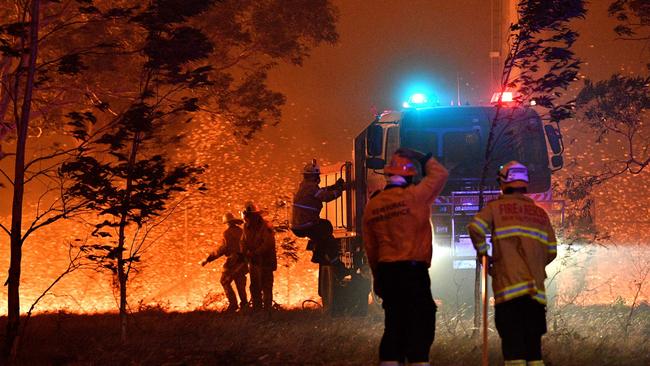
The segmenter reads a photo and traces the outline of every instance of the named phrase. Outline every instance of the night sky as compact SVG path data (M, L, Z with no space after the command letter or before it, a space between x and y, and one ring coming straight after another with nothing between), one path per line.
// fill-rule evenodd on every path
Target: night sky
M302 67L282 66L272 74L272 86L286 94L287 101L281 126L269 128L262 135L278 145L276 157L279 163L294 167L302 166L304 161L284 160L297 150L305 151L304 160L312 156L332 161L349 159L352 140L373 118L373 110L397 109L404 97L405 91L411 83L424 81L434 89L442 105L448 105L456 94L457 77L460 77L461 103L483 104L491 97L488 53L490 49L490 0L435 1L431 0L418 0L406 2L390 0L367 1L351 0L336 2L340 12L339 30L340 40L336 46L323 46L316 49ZM645 66L644 51L638 42L615 41L615 21L607 16L608 0L593 0L588 6L587 18L575 25L581 36L574 49L585 62L582 74L595 79L607 78L614 73L638 72Z

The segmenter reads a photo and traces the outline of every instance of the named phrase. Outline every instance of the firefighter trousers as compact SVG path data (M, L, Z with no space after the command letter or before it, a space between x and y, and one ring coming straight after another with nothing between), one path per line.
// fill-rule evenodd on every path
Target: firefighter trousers
M234 281L240 301L239 305L243 310L248 306L248 302L246 290L246 277L245 272L234 274L228 273L230 272L224 270L221 275L220 282L223 288L229 303L230 308L237 308L237 297L233 288L232 283Z
M426 263L407 261L401 262L378 263L375 288L383 300L382 305L385 312L385 329L381 340L379 353L381 361L393 361L415 363L429 361L429 352L435 336L435 316L437 308L433 300L430 288L430 280Z
M272 267L263 266L252 264L250 266L250 290L253 308L255 310L259 310L263 308L266 310L271 310L273 303L273 293L274 271Z
M330 221L325 219L320 219L315 224L307 228L301 229L292 229L292 232L299 237L306 237L310 239L307 249L313 251L312 263L330 264L333 261L338 258L338 247L333 234L333 227Z
M536 301L531 296L523 296L495 305L495 324L502 341L502 351L504 360L520 360L533 361L542 360L541 340L542 336L547 331L545 313L545 306Z

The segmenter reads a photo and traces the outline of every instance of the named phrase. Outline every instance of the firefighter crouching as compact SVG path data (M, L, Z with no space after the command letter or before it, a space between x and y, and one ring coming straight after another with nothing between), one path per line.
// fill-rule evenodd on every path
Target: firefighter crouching
M502 341L502 351L506 365L542 365L541 337L547 331L545 312L546 299L544 281L546 277L545 267L556 257L556 237L548 216L545 211L525 195L529 181L527 168L514 160L501 168L498 174L499 183L503 194L488 203L473 219L468 228L470 236L479 256L489 255L486 234L490 233L493 249L490 272L495 303L495 319L496 327Z
M236 286L240 301L239 305L242 311L247 310L248 304L246 289L246 274L248 270L246 261L241 249L240 241L242 237L243 231L240 225L244 222L237 218L231 213L226 213L223 217L223 223L228 225L228 228L224 231L221 245L204 260L200 263L203 266L223 256L227 258L223 266L220 282L224 289L229 305L226 311L233 312L238 310L237 297L232 287L233 280Z
M270 224L263 218L259 209L251 201L245 205L244 216L245 221L242 240L242 248L249 262L250 280L250 291L252 300L253 310L259 310L263 309L268 311L272 310L273 300L273 288L274 276L273 272L277 269L277 263L275 241L273 230Z
M363 220L363 238L368 259L374 279L374 290L383 301L382 305L385 312L385 327L379 350L381 365L397 365L407 360L412 365L428 365L430 348L434 340L436 306L431 294L428 270L430 266L432 254L431 206L445 185L448 175L448 171L432 157L412 150L402 148L397 150L384 170L389 176L387 185L383 191L370 199L364 211ZM424 178L417 184L413 184L413 178L417 174L416 161L420 163L424 171Z
M294 195L291 225L292 232L299 237L309 237L308 249L313 251L312 263L330 264L338 260L338 246L333 235L333 226L328 220L320 218L320 213L324 202L332 201L340 196L345 187L344 179L338 179L335 184L324 188L319 187L320 179L320 168L314 159L303 168L303 178L298 190Z

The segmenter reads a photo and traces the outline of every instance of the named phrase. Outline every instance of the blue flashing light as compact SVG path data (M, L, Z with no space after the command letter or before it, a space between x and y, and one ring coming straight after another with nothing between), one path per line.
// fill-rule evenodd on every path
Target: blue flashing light
M413 108L423 108L431 106L430 100L426 94L422 93L413 93L407 100L402 103L402 107L406 109Z
M428 99L426 95L422 93L414 93L409 99L409 103L412 104L422 105L428 103Z

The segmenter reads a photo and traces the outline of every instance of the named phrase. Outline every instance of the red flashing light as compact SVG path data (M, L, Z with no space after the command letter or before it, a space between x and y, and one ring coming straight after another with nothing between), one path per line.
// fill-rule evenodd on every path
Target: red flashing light
M494 93L491 99L490 103L495 104L499 103L500 102L505 103L509 103L514 102L514 93L509 91L506 91L502 93L498 92Z

